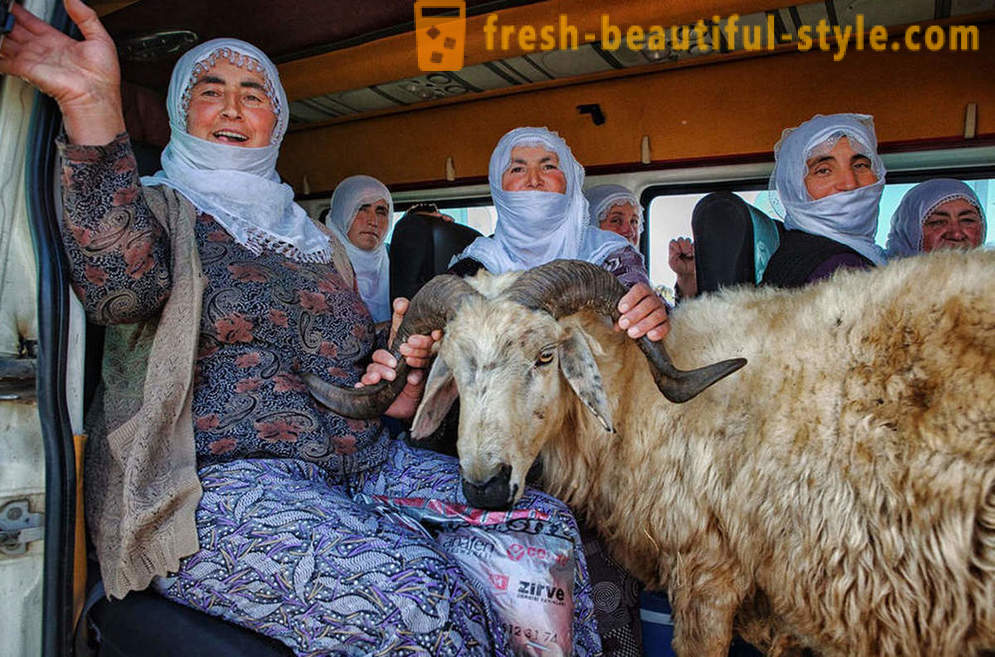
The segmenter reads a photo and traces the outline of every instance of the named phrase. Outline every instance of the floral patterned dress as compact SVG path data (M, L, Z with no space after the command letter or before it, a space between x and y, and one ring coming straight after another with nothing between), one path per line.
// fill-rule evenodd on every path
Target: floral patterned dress
M337 415L313 401L301 379L301 373L315 373L336 384L353 385L379 341L362 300L330 264L299 263L269 251L256 255L236 242L210 215L200 214L195 229L201 263L206 280L192 403L198 470L204 492L196 516L201 550L182 561L180 571L153 583L164 596L279 639L300 655L495 655L510 654L508 628L490 600L423 526L400 520L390 500L437 499L464 508L456 460L392 440L379 420L355 421ZM63 155L64 243L71 261L73 285L91 320L102 324L136 322L155 315L170 292L170 240L144 202L129 139L124 134L104 147L58 144ZM533 533L568 539L575 547L573 636L575 655L600 653L586 568L574 520L562 502L530 490L510 514L528 512ZM472 523L473 513L458 521Z

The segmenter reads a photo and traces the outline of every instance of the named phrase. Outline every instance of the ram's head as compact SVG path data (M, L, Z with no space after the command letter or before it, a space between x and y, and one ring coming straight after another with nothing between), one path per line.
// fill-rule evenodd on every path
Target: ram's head
M614 321L618 318L617 304L625 290L614 276L600 268L581 261L556 261L514 276L477 281L473 285L455 276L438 276L427 284L414 298L394 343L399 346L409 335L445 328L445 335L427 381L425 393L411 429L414 438L426 436L436 429L456 398L461 398L458 445L464 492L472 505L484 508L507 508L523 494L525 476L552 431L562 427L569 394L575 394L608 432L612 430L612 420L592 348L585 333L557 321L561 318L586 309ZM745 364L744 359L732 359L687 372L675 368L662 343L642 338L636 342L647 359L657 387L670 402L684 402ZM360 389L336 388L311 375L306 377L317 399L347 417L368 418L380 416L404 386L408 366L394 349L399 364L396 380Z

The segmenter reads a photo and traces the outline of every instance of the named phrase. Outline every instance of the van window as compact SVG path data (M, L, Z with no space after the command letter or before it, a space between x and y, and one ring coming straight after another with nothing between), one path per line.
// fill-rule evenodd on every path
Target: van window
M440 212L452 216L456 223L463 224L475 229L483 235L488 236L493 233L497 218L495 206L487 205L456 207L445 207L440 204ZM390 243L394 227L405 212L395 212L393 222L386 238L386 242Z
M646 225L649 275L654 285L673 288L676 278L668 263L669 242L674 238L691 235L691 217L694 205L708 193L695 193L659 194L650 200ZM880 203L879 222L876 242L883 247L890 229L890 219L905 193L917 184L917 182L887 184ZM965 180L974 190L982 204L986 218L990 220L995 212L995 178ZM752 184L731 191L770 216L778 217L772 208L767 190ZM986 239L986 248L995 248L995 231L989 230Z

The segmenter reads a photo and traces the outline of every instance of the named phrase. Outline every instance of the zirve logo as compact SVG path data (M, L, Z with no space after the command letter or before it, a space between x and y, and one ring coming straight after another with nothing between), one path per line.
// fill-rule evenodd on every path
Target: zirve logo
M461 0L417 0L414 5L416 42L418 66L422 71L457 71L463 67L466 27L466 3Z
M541 582L532 582L524 580L518 580L519 587L517 593L519 597L532 600L552 603L553 604L562 605L566 597L564 589L559 587Z

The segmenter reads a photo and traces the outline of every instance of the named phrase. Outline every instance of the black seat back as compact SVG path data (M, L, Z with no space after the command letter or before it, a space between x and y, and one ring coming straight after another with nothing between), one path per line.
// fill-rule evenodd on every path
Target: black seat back
M431 215L419 213L408 213L400 219L394 229L390 245L390 298L402 297L411 298L425 283L436 275L445 273L453 256L461 252L474 240L482 235L475 229Z
M707 195L697 203L692 213L692 231L694 243L697 283L699 293L715 291L722 287L744 284L757 285L761 279L767 263L779 244L783 223L774 220L733 193L727 192L718 192Z

